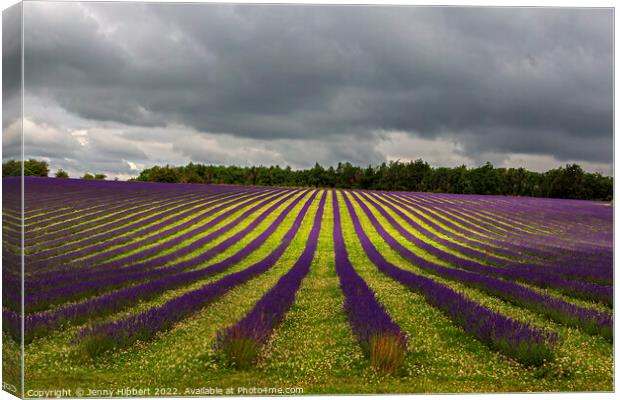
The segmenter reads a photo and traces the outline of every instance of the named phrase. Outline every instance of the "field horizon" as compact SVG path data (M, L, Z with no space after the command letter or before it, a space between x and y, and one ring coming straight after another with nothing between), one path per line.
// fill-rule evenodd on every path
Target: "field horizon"
M203 394L197 388L302 388L304 393L432 393L550 391L613 391L612 301L612 209L607 202L521 197L331 189L109 181L24 177L25 215L25 393L35 394L60 388L78 389L175 388L168 395ZM19 292L5 291L3 313L5 350L17 361L19 336ZM4 244L19 249L17 205L4 202ZM19 284L19 270L11 270L5 253L4 287ZM6 195L19 188L20 178L2 178ZM4 379L9 382L16 372L8 357L4 357Z

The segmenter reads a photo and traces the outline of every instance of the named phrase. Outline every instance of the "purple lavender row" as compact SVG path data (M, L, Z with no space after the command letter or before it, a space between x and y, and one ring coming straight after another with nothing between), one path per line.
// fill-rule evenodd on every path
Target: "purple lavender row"
M539 269L547 269L568 279L585 279L592 282L605 284L610 283L612 279L608 271L603 270L595 271L589 268L564 266L559 267L550 263L542 264L537 264L511 261L499 258L485 252L479 251L474 248L477 243L465 238L460 240L468 243L472 243L472 247L467 247L450 240L445 239L437 235L418 224L398 209L384 199L378 196L373 196L373 198L392 210L405 220L413 227L426 237L454 250L473 258L479 260L499 266L508 267L514 267L538 270ZM439 226L425 217L409 209L411 213L436 230L443 234L458 240L453 234ZM402 203L394 202L398 204L402 206ZM514 258L518 257L515 253Z
M21 223L15 224L8 223L3 220L3 242L14 246L21 247Z
M453 263L466 269L469 271L445 267L418 256L400 243L390 234L384 228L363 201L351 193L370 221L382 239L393 249L413 264L436 275L472 286L483 290L502 299L535 311L565 325L578 327L591 334L599 334L611 341L612 335L613 319L609 313L581 307L508 281L486 276L488 267L475 263L470 264L464 267L451 257L441 257ZM377 205L373 204L378 211L404 236L413 243L419 245L417 239ZM350 205L350 200L345 195L345 201Z
M25 222L27 228L44 226L53 224L64 221L69 217L73 215L82 215L80 213L92 213L112 207L122 207L145 198L150 199L157 199L162 197L155 194L150 194L138 193L128 197L119 197L117 194L105 196L99 196L95 199L90 200L87 204L66 202L72 198L68 197L57 200L64 205L60 208L46 212L44 211L36 216L26 217Z
M117 266L136 261L143 255L147 256L153 254L149 248L138 253L129 255L120 259L106 262L104 261L117 256L121 253L136 249L152 242L153 238L147 235L157 232L159 237L166 237L200 222L205 218L233 206L237 210L236 204L243 202L247 205L255 201L261 200L264 196L271 196L274 192L268 192L257 196L245 197L239 197L231 201L220 204L212 208L212 204L207 206L207 210L180 224L170 227L170 224L195 214L195 209L189 210L184 213L141 229L131 231L114 239L102 241L96 244L84 247L76 251L37 262L33 262L27 265L28 268L37 267L37 274L32 276L36 279L40 276L46 276L41 270L59 267L53 263L63 262L62 268L51 272L69 271L76 268L86 269L97 268L102 268L110 262ZM224 217L219 216L214 219L215 223L211 221L192 230L195 234L202 232L201 226L208 228L221 221ZM101 240L113 237L113 232L97 236ZM109 247L123 245L122 249ZM158 249L162 250L167 247L158 245ZM184 238L188 238L187 234L183 234ZM225 210L223 214L230 215ZM75 261L67 262L69 258Z
M135 238L155 232L187 217L208 210L220 210L255 193L251 192L239 197L207 199L207 202L200 201L181 205L159 213L148 213L149 217L140 220L138 216L122 223L127 224L111 231L104 228L97 229L100 233L85 239L39 253L43 256L36 260L29 256L27 265L29 269L42 268L47 268L51 265L90 255L101 249L107 248L112 245L126 243ZM198 203L199 207L193 207ZM110 238L116 238L109 242Z
M460 234L464 238L458 240L466 241L467 243L509 258L524 258L541 262L546 262L546 259L528 254L532 247L521 246L493 237L478 233L480 229L474 225L453 216L449 220L443 213L432 206L426 206L431 210L432 218ZM453 233L440 227L419 211L420 205L413 202L402 197L391 194L385 197L413 213L420 219L440 232L449 236L455 236ZM473 238L477 241L473 241L467 238ZM490 247L487 243L494 244ZM462 227L456 224L457 221ZM429 213L429 211L424 212Z
M88 181L65 179L54 179L31 177L25 177L25 211L26 223L47 218L55 212L72 213L74 208L90 207L94 204L106 204L116 201L128 201L132 196L137 198L152 197L153 193L163 190L168 194L207 193L228 190L234 186L229 187L206 185L172 185L137 182L126 182ZM48 197L46 194L54 190L60 194L50 201L41 203L41 199ZM4 184L9 185L13 182L19 185L19 179L3 178ZM17 210L21 207L21 203L16 203L14 208ZM38 205L42 208L33 209L32 205ZM70 187L76 187L80 190L70 190ZM114 195L109 195L112 191Z
M591 258L595 257L602 267L611 265L611 260L602 253L600 247L590 245L586 248L580 245L570 244L564 239L562 234L553 235L547 234L533 235L521 234L518 236L507 235L504 237L512 243L521 243L530 247L532 252L556 260L556 262L566 262L575 264L583 264L584 260L588 264L592 262ZM465 213L462 211L450 210L454 214L471 217L472 212Z
M72 204L87 204L86 202L93 199L88 196L87 186L71 187L63 181L46 179L44 185L42 181L32 177L25 177L24 194L25 199L29 205L27 215L37 215L44 213L48 210L56 211L68 207L61 202L68 198L72 199Z
M259 216L246 228L196 257L186 261L181 261L166 268L159 268L167 262L178 258L182 255L179 251L119 270L112 270L101 278L87 281L81 279L75 283L63 286L53 286L47 291L26 292L25 303L26 312L39 311L47 308L52 305L69 300L76 300L88 295L93 295L119 287L124 286L132 282L168 276L199 265L221 253L244 237L278 207L295 194L293 193L277 202ZM188 254L209 242L203 240L197 245L191 246L182 253ZM215 232L207 239L211 239L222 233Z
M3 242L5 246L9 246L13 249L17 249L21 253L21 230L18 226L16 229L10 230L6 223L3 222Z
M548 220L531 220L527 217L532 215L532 212L545 210L545 212L550 209L539 202L533 203L526 198L518 197L518 203L514 197L508 198L495 196L477 195L470 195L468 198L446 195L441 196L435 195L429 195L428 198L446 205L447 208L454 207L458 209L470 207L474 207L478 213L491 214L486 211L487 208L493 208L493 214L489 216L493 218L499 217L501 221L507 222L511 226L512 223L516 223L520 226L523 226L526 231L549 230L553 231L562 227L561 225ZM525 217L527 224L523 220L524 218L519 219L519 217ZM554 201L553 205L557 205L559 201Z
M134 195L144 197L165 193L169 195L180 195L199 192L205 194L217 192L222 192L218 188L211 186L200 188L185 186L172 187L161 185L148 185L138 182L75 181L53 180L47 180L48 185L42 185L38 182L31 183L28 179L24 196L30 205L30 211L27 218L43 216L50 211L68 211L72 208L84 208L116 201L122 201ZM52 198L45 198L45 193L52 188L58 189L58 194ZM67 187L67 183L78 186L75 191Z
M2 211L3 209L3 214L5 214L12 217L12 218L19 219L21 214L20 209L20 203L14 203L16 202L9 203L9 199L6 199L7 200L6 204L3 204ZM19 193L12 193L9 195L16 195ZM4 197L6 198L6 196L2 196ZM4 198L3 201L4 203Z
M494 218L498 214L504 215L505 220L514 221L517 214L521 211L526 210L528 220L541 220L546 223L553 221L556 228L546 242L547 245L554 244L558 252L564 252L569 248L573 253L577 251L582 258L588 252L590 256L595 255L600 259L602 250L607 254L606 258L611 259L611 245L611 234L606 240L600 241L604 238L594 231L592 222L597 221L611 220L611 209L607 207L602 207L596 203L588 201L560 200L554 200L550 202L533 201L526 202L525 199L518 202L504 202L492 205ZM485 216L491 214L484 206L476 205L470 207L477 213ZM604 241L609 241L610 246L603 245ZM520 203L528 203L528 207L523 207ZM596 243L586 243L587 240L594 240Z
M494 252L505 253L518 251L522 253L521 257L532 259L530 256L538 257L539 261L543 263L548 264L553 261L544 257L553 257L558 258L556 253L540 254L545 251L534 248L530 245L519 244L519 242L514 240L509 242L506 241L507 238L503 236L501 240L495 239L491 237L478 235L472 231L477 229L473 225L461 220L459 223L472 230L471 231L467 231L462 228L457 227L457 231L462 232L466 235L473 237L486 243L491 243L502 248L494 250ZM572 265L578 266L591 267L583 260L573 258ZM432 210L437 213L443 214L443 212L428 206ZM452 227L457 226L452 223L445 223ZM410 206L413 205L409 202L403 201ZM477 242L475 245L480 247Z
M11 198L17 196L19 200L20 192L15 192L13 188L6 188L7 193L3 197L3 204L2 208L3 214L9 215L14 218L19 219L21 214L21 201L14 201L17 199Z
M127 198L119 197L118 195L108 196L104 199L98 198L98 202L94 204L92 200L84 207L72 203L70 197L60 200L66 208L60 211L45 213L33 218L26 219L25 224L25 228L33 233L38 230L44 228L52 228L52 225L76 219L80 221L87 221L117 210L123 210L130 206L135 206L155 202L162 199L161 194L150 194L146 195L141 193Z
M138 340L144 341L150 339L158 333L169 329L180 321L195 313L232 289L269 270L278 260L286 250L297 233L308 210L319 191L314 191L297 216L293 224L284 236L280 244L264 258L251 266L184 294L169 301L162 305L136 315L90 327L85 328L77 335L76 340L92 357L112 349L128 347Z
M119 249L115 248L103 251L111 246L125 243L136 237L142 236L169 226L170 220L167 220L128 235L118 237L110 241L102 242L90 247L84 247L77 252L62 254L52 259L30 263L26 265L29 270L34 266L40 268L38 273L29 275L25 282L28 291L38 291L50 286L58 287L70 282L82 279L85 269L95 270L99 268L112 267L119 267L130 261L138 260L138 254L147 257L164 249L166 244L147 249L142 252L130 255L124 258L101 264L95 263L119 255ZM165 236L177 230L181 230L199 222L202 218L229 206L231 204L223 204L193 218L189 221L171 228L162 233ZM78 258L82 256L88 256L94 253L94 255L64 264L62 269L43 272L41 270L54 267L51 261L60 262L68 258ZM126 251L140 247L151 242L152 237L147 237L126 245L121 250ZM180 220L185 216L194 214L195 209L177 216L172 220ZM15 274L11 279L16 280L16 285L22 276ZM8 299L4 299L9 303L13 303L18 299ZM220 218L216 218L217 221L212 221L206 225L212 226L211 222L219 222ZM76 268L81 268L80 274L76 274ZM206 205L201 208L207 208L212 205Z
M149 184L138 182L85 181L81 180L50 179L31 177L25 177L24 193L27 209L27 216L36 212L45 214L59 209L74 208L81 208L106 198L116 198L121 199L135 195L149 196L155 193L165 193L169 196L173 194L181 195L191 193L204 193L219 191L212 186L200 187L185 185L172 186L164 184ZM59 195L49 200L44 200L45 194L55 189ZM114 193L111 197L109 192Z
M557 249L558 254L563 255L568 250L570 255L574 254L580 257L596 257L597 260L603 261L605 259L611 263L612 258L611 245L611 230L606 240L593 231L594 226L599 226L603 228L607 225L611 228L611 213L607 214L607 218L602 214L595 218L590 218L585 224L583 220L579 222L580 217L586 215L588 211L593 205L591 202L582 201L580 204L569 207L562 206L561 202L557 202L555 209L543 214L541 212L533 210L530 214L529 218L543 218L548 219L556 215L563 220L563 227L557 229L551 233L545 233L545 245L553 249ZM599 223L604 221L609 223L604 226ZM485 210L479 210L483 213L488 214L489 212ZM598 206L594 206L604 210L605 208ZM608 247L605 243L609 243Z
M525 209L522 205L514 202L505 202L498 198L486 198L486 196L476 196L470 199L461 199L450 196L439 196L429 195L428 198L434 201L439 202L449 208L454 207L458 209L469 207L474 207L478 213L484 214L488 217L497 218L501 221L507 222L511 227L515 224L526 232L531 232L551 230L553 231L559 229L559 225L550 223L547 221L535 221L527 218L527 223L524 222L522 217ZM485 209L489 207L493 208L493 214L491 215ZM528 209L526 215L531 215L531 209ZM508 207L511 212L506 212ZM517 210L516 206L520 206Z
M599 276L601 283L609 282L611 279L612 273L611 269L602 264L598 264L598 262L591 260L584 254L579 255L574 253L566 256L559 256L556 254L553 259L549 259L543 262L546 265L553 268L560 269L567 267L573 270L580 269L583 271L592 271L593 276ZM539 249L535 249L529 244L524 251L534 252L539 251ZM515 243L514 239L511 243Z
M520 232L519 238L517 239L513 236L509 236L507 232L514 232L514 228L512 231L509 227L502 227L503 231L496 226L490 223L476 219L467 213L451 208L442 207L432 203L422 200L423 204L417 204L417 206L427 207L436 212L449 215L453 218L455 216L459 218L459 223L460 223L470 229L474 229L479 232L487 236L497 237L501 237L503 240L508 241L512 244L517 240L521 243L531 243L525 240L525 232ZM557 256L556 252L539 249L533 249L530 247L525 247L530 254L535 250L535 255L549 258ZM401 196L411 200L411 196Z
M21 247L21 229L20 225L16 226L7 225L3 222L5 228L3 228L3 242L7 243L13 246Z
M473 215L481 219L487 219L497 221L507 227L518 228L524 231L526 235L547 236L553 236L566 228L565 223L564 225L554 224L549 224L547 220L539 220L540 210L529 209L525 215L521 214L516 208L514 203L510 205L494 203L495 204L473 205L466 206L473 211ZM492 212L489 211L489 207L492 207Z
M493 311L473 301L444 285L427 278L402 269L387 261L379 252L365 233L351 204L347 201L347 206L358 238L367 256L380 271L414 291L422 294L428 302L442 311L454 322L467 332L492 348L525 364L539 365L552 358L553 354L553 348L558 338L557 334L536 328Z
M64 269L33 275L26 283L26 289L36 291L74 281L79 280L83 282L93 278L98 278L111 274L123 273L132 270L138 270L142 267L147 268L151 266L145 264L135 265L140 261L157 254L164 250L178 245L199 235L217 225L232 215L246 207L257 204L245 211L234 220L203 238L195 240L192 244L167 255L163 255L150 261L155 264L164 265L175 259L190 253L209 243L231 229L253 213L280 196L289 193L289 191L281 191L277 196L272 192L264 193L240 204L235 205L208 222L188 231L181 235L139 252L107 262L96 264L100 260L118 255L118 249L112 249L89 258L66 265ZM223 204L222 208L210 210L184 223L160 232L161 237L167 237L186 228L190 227L208 216L218 212L227 207ZM124 252L138 248L151 241L150 237L142 240L134 241L120 249ZM74 268L80 268L77 274ZM240 203L245 199L239 199Z
M18 227L21 226L21 218L20 216L16 216L9 214L7 210L3 210L2 220L3 224L6 224L11 225L16 228L20 228Z
M2 261L7 265L3 265L3 271L8 270L4 268L5 266L6 268L9 264L18 265L19 271L21 275L21 255L19 249L14 252L9 249L8 250L8 246L4 245L2 251ZM12 271L9 268L8 271Z
M135 263L140 259L156 254L174 244L193 238L195 234L218 224L233 212L249 204L245 203L217 217L208 223L188 232L176 238L140 252L99 265L93 265L92 262L76 271L83 262L73 263L72 268L35 275L25 281L26 293L35 293L30 296L26 296L27 310L45 309L48 302L52 302L81 293L87 293L93 289L98 292L106 287L97 287L97 283L103 285L104 281L88 282L88 278L107 278L120 284L124 280L131 281L137 279L141 276L128 274L142 270L158 268L182 256L197 250L233 227L235 223L231 223L207 236L178 251L140 263ZM223 251L233 243L229 240L202 254L199 258L195 259L196 262L204 262ZM4 295L5 305L11 305L15 307L19 299L12 297L8 293ZM239 240L266 216L261 216L258 222L252 224L233 239ZM183 267L188 267L188 263L182 263L177 269L159 270L162 274L178 271ZM127 246L140 247L142 243L138 241ZM118 254L117 249L112 249L108 252L112 255ZM264 205L274 200L272 197L260 204ZM287 196L277 204L281 204L292 196ZM132 263L130 267L119 268L128 263ZM246 211L243 215L248 216L251 212ZM30 300L35 302L30 308ZM254 207L250 209L254 211L259 207ZM268 196L267 193L258 197ZM214 213L220 210L210 210ZM259 199L252 199L250 203ZM238 217L236 223L241 222ZM274 205L270 210L276 209ZM228 207L224 205L219 208Z
M73 195L69 192L64 193L57 201L42 208L44 214L36 214L40 217L45 217L51 212L59 208L53 205L62 204L61 208L65 214L69 212L68 216L74 215L73 209L89 208L94 204L105 204L102 200L108 199L106 203L111 203L137 196L141 198L149 198L155 196L166 197L185 196L191 194L198 194L207 195L239 190L239 187L222 187L207 185L186 185L180 184L176 185L133 182L109 182L101 181L93 182L83 181L78 183L81 190ZM62 190L65 186L64 180L51 179L46 188L39 185L27 185L26 195L36 194L32 199L26 198L26 206L32 206L42 194L51 187L60 187ZM110 193L115 193L111 197Z
M561 205L559 201L553 201L553 207L549 207L549 203L533 202L499 200L494 202L482 202L481 206L477 207L479 213L490 216L491 213L485 209L487 205L492 208L494 213L501 216L511 223L518 223L525 224L524 220L529 224L540 230L550 232L557 232L565 229L567 220L564 217L562 221L552 218L557 214L558 208Z
M15 214L20 214L21 206L21 183L20 179L11 179L11 177L3 177L2 180L3 193L2 198L3 206L3 210L8 210Z
M461 204L457 206L451 202L437 201L432 195L421 195L414 193L402 193L401 195L406 198L415 201L421 205L428 205L439 208L446 211L461 210L466 210L470 212L477 213L480 211L470 204ZM510 225L500 216L495 215L493 219L488 218L484 218L480 216L474 217L469 215L467 216L470 220L474 220L481 227L488 231L501 235L505 232L513 232L516 230L523 234L528 234L530 231Z
M499 213L492 216L480 215L480 207L470 204L462 204L457 207L455 204L438 202L423 196L418 196L411 194L403 194L403 197L413 200L423 206L428 205L444 212L453 213L457 213L463 219L468 221L476 226L479 231L484 230L486 235L495 235L504 236L508 233L517 232L522 236L530 235L534 236L542 233L534 234L531 229L527 229L511 224L512 221L500 215L496 204L493 210Z
M154 259L149 262L136 265L131 269L119 269L124 265L130 263L136 263L140 260L156 254L170 247L192 238L196 235L216 225L233 213L257 201L266 196L271 196L273 192L267 192L229 210L205 224L198 227L180 236L134 254L103 263L97 264L95 262L119 255L119 250L116 248L101 252L92 257L65 264L63 269L30 275L25 281L26 292L40 292L50 287L58 288L76 281L84 282L95 277L101 277L164 265L176 258L188 254L204 245L233 227L236 224L230 224L187 247L171 254ZM161 232L162 237L166 237L174 232L187 228L206 217L230 206L224 204L195 217L184 223ZM93 247L83 249L82 252L87 255L96 252L98 248L104 249L114 244L124 243L132 238L121 237ZM127 251L138 248L151 241L150 237L140 240L136 240L123 247L121 251ZM169 225L169 221L164 221L140 232L147 233L161 229ZM20 300L8 294L4 297L6 305L14 305ZM10 278L18 285L21 275L16 275ZM242 197L237 201L244 201ZM256 206L250 210L257 210ZM250 215L246 211L243 215ZM238 217L236 223L240 222ZM78 273L77 268L81 268Z
M24 196L32 198L32 202L33 206L42 204L43 208L51 205L45 201L50 201L52 205L53 203L67 194L78 193L82 193L87 194L96 192L105 193L110 191L110 189L116 189L117 192L133 192L137 191L152 192L164 190L169 192L194 191L209 191L215 188L220 188L224 189L238 187L233 185L202 185L180 184L175 185L166 183L120 181L98 180L87 181L79 179L53 179L30 176L24 177L25 187Z
M542 254L546 252L548 257L556 257L565 251L567 244L561 235L554 235L542 233L529 233L521 230L519 237L519 241L530 244L541 245L541 239L544 239L544 247L549 250L538 249L538 254ZM487 229L493 230L495 226L485 222L485 216L478 216L477 220L475 216L482 211L475 206L466 206L456 209L453 207L439 207L444 211L448 211ZM494 224L509 232L513 232L515 230L512 225L503 223L496 214L491 217L486 217L486 220L493 218ZM508 240L514 240L514 237L508 236ZM586 254L581 254L578 256L582 257ZM557 246L561 246L559 249Z
M45 254L41 249L51 248L56 245L66 243L67 240L75 241L98 233L116 228L144 217L161 211L170 209L175 210L182 210L199 204L207 201L216 200L224 195L215 195L214 198L210 196L205 199L203 195L191 195L187 197L170 199L164 200L155 204L145 204L138 207L125 208L121 211L105 217L87 222L77 224L72 220L59 224L61 229L46 233L39 233L26 231L28 249L33 252L37 251L39 252L32 255ZM104 215L107 214L104 210Z
M161 228L167 226L175 221L182 219L181 215L191 215L195 212L211 208L220 203L220 199L209 199L205 201L201 199L188 203L181 202L175 205L169 205L159 210L149 210L143 213L128 216L118 221L108 225L98 226L86 232L47 242L40 244L45 249L26 254L25 259L28 272L33 272L61 267L65 269L66 263L72 260L91 255L99 249L106 249L116 243L125 243L134 238L156 231L153 227L154 223ZM56 245L56 247L48 247L47 243Z
M21 200L15 196L21 194L21 177L2 177L3 200L3 204L21 204Z
M304 251L289 271L279 279L276 285L265 294L246 315L235 324L227 328L221 330L217 333L216 348L220 349L226 353L231 361L242 368L253 363L258 351L271 335L274 329L280 322L293 303L297 292L303 280L310 270L318 242L327 194L328 191L324 191L319 203L312 227ZM251 348L250 352L243 351L247 345Z
M549 265L541 265L511 262L491 257L487 258L487 262L491 261L497 265L500 260L502 268L498 268L491 266L483 266L477 262L462 258L441 250L416 237L415 238L416 245L423 248L427 251L458 266L476 268L483 267L488 269L489 273L496 274L511 279L523 280L544 287L558 285L562 288L573 287L576 283L564 282L584 279L591 282L598 282L611 283L613 278L604 271L596 271L574 267L566 267L560 268ZM484 253L469 249L437 236L418 224L391 204L381 199L377 200L405 220L408 224L428 238L436 241L452 249L463 252L468 255L484 259ZM588 298L592 298L589 294L591 289L602 290L604 291L611 288L601 289L601 285L590 286L577 284L577 292L584 291ZM365 194L360 195L376 207L387 220L393 221L392 217ZM558 280L559 276L563 279Z
M349 259L342 229L341 217L336 192L332 190L332 201L334 218L333 233L336 270L345 299L344 308L348 316L349 323L362 348L371 358L371 365L379 367L383 365L395 370L404 359L406 353L408 337L392 319L385 309L377 300L374 294L363 279L358 275ZM386 360L385 350L381 352L380 347L387 347L396 351L390 352L396 356L394 360Z
M20 298L22 292L21 281L20 279L14 280L15 276L21 276L21 256L19 255L10 253L6 242L3 246L2 263L2 291L3 293L7 292L12 293L15 297ZM13 314L11 320L3 322L3 329L10 331L12 330L17 343L20 343L21 339L21 320L22 310L20 306L18 306ZM3 202L8 194L7 192L12 189L6 187L6 181L3 180ZM16 193L12 193L9 195L19 195ZM4 235L4 228L3 230L3 237Z
M469 229L462 228L451 220L446 218L439 211L434 210L433 218L454 231L454 232L445 229L425 216L417 209L419 206L407 200L398 197L384 196L388 199L409 212L437 231L458 241L463 242L469 245L473 248L479 248L488 253L500 255L512 259L523 259L542 264L549 263L549 260L529 254L532 249L530 246L524 246L485 236L476 233L476 227L456 218L453 219ZM486 258L500 264L502 260L490 255Z
M19 236L21 233L21 224L19 223L14 224L5 220L2 221L3 236L4 242L9 241L17 243Z
M555 232L565 230L569 221L573 227L578 226L587 230L591 230L590 217L600 217L605 213L605 209L597 205L591 206L596 202L571 200L549 199L519 198L518 202L513 198L509 201L501 197L493 197L491 202L486 196L475 196L477 211L486 215L492 214L483 206L479 206L479 204L487 205L493 208L494 217L497 213L511 222L524 224L523 220L544 230ZM458 204L463 204L462 197L443 195ZM580 211L576 215L575 207Z
M43 336L67 323L79 324L99 316L104 316L121 310L138 302L152 298L168 290L187 285L216 274L221 273L240 262L261 246L272 234L301 200L309 191L305 191L301 196L295 198L270 225L267 229L236 253L221 261L206 267L196 270L184 272L151 280L134 286L128 287L93 298L83 302L66 305L47 312L40 312L26 315L24 320L25 330L24 336L27 343L31 341L36 337ZM177 265L179 271L192 265L197 266L201 263L202 255L196 258ZM13 320L14 311L3 309L3 317L8 321Z
M78 218L68 220L55 224L51 229L47 227L32 231L25 227L25 243L27 247L27 252L32 253L37 251L41 254L46 254L40 249L49 248L48 252L54 252L53 246L65 244L68 236L73 242L82 237L87 237L110 227L119 226L128 220L137 219L143 216L161 209L165 209L178 205L189 205L203 201L201 195L197 194L190 194L183 197L176 197L173 202L169 199L160 200L155 202L147 201L141 201L139 205L130 207L122 206L122 211L109 215L112 211L105 210L98 213L108 217L96 219L102 215L92 217L97 220L87 221L91 218L85 217L84 219ZM27 255L31 258L36 258L37 253ZM107 225L104 224L107 222L112 222ZM188 201L195 200L190 204Z
M3 241L10 244L14 246L21 246L21 230L20 226L14 226L10 224L3 221Z
M578 217L565 218L562 227L557 228L551 232L534 232L534 234L527 234L522 235L524 239L531 241L535 243L541 238L550 239L545 241L545 245L552 250L560 254L567 249L576 252L580 252L582 256L595 248L598 253L604 246L596 245L594 246L590 245L586 248L580 243L586 233L583 229L590 230L588 226L576 223L574 219ZM509 208L505 210L503 206L495 206L492 213L480 206L468 206L470 211L467 215L476 216L480 218L488 218L499 219L499 215L503 215L502 220L507 220L511 227L517 224L516 220L510 213L514 214L514 210ZM564 213L562 206L558 201L555 209L542 214L539 210L530 210L527 217L530 220L538 218L542 215L546 219L555 214L560 213ZM585 212L584 207L572 207L572 215L577 211L581 214ZM577 243L573 242L577 236L581 240ZM592 256L597 253L591 253Z
M99 225L111 220L114 220L117 215L123 217L123 213L137 212L151 208L164 207L172 201L184 200L182 198L176 197L172 199L162 199L161 196L157 198L142 198L134 200L133 202L120 205L112 206L112 204L104 209L91 213L75 208L69 219L65 216L59 217L58 220L48 224L49 220L43 220L36 226L26 225L24 228L29 235L26 245L37 249L36 243L52 239L60 236L82 231L90 227ZM201 198L195 195L185 197L188 201Z
M14 219L18 221L21 219L21 203L9 204L9 199L5 199L8 196L3 196L3 203L2 207L3 217L7 216ZM11 193L6 195L16 196L15 195L19 196L19 193ZM4 202L6 200L6 205Z

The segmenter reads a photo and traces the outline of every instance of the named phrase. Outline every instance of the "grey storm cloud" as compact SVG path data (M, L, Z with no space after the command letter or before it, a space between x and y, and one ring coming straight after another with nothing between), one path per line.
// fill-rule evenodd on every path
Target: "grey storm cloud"
M2 65L3 104L2 108L3 114L2 120L3 134L2 139L3 157L12 158L21 158L21 131L13 129L13 134L6 134L11 124L20 119L22 110L21 103L20 89L21 83L21 26L20 9L18 5L9 9L4 12L3 16L2 33L2 46L3 50Z
M611 9L521 8L456 8L259 5L121 3L45 3L25 2L25 92L33 98L47 99L78 118L98 124L153 128L181 125L198 133L224 134L233 138L264 141L262 154L272 150L280 154L271 160L333 163L345 160L365 164L386 159L375 149L381 138L377 131L399 131L422 139L449 138L461 144L465 155L474 159L487 152L549 155L558 161L575 160L611 164L613 155L613 15ZM109 156L144 157L136 147L125 149L122 142L107 143L103 138L99 143ZM173 147L181 154L200 161L200 147L192 148L186 141ZM134 144L149 140L144 130L126 133ZM214 159L229 162L222 149ZM313 161L307 151L310 146L315 152Z

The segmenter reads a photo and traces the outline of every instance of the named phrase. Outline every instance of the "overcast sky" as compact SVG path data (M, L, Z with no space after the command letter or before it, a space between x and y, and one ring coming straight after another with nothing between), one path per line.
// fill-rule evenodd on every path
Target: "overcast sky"
M64 168L74 175L95 171L126 178L153 164L184 164L190 161L218 164L311 166L317 161L327 166L344 160L360 165L377 164L383 161L423 159L436 166L479 165L488 160L499 166L513 166L542 171L576 161L587 170L612 174L613 143L612 62L613 11L602 9L512 9L389 7L98 3L26 3L25 8L25 156L49 159L52 169ZM5 119L5 156L17 145L17 124Z

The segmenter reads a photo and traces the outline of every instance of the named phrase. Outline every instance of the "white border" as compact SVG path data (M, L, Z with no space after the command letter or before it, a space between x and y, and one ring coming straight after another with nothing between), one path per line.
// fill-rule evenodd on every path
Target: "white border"
M464 0L441 1L433 0L420 1L408 0L318 0L311 1L297 0L264 1L256 0L244 0L238 2L259 4L264 3L299 4L335 4L364 5L368 4L391 5L461 6L528 7L597 7L614 8L614 28L615 26L615 2L607 0L573 1L560 0L530 1L505 0L501 1L485 0L468 1ZM447 396L458 396L458 399L467 400L477 400L482 397L486 400L509 399L551 399L555 400L574 399L603 399L616 398L615 393L556 393L534 394L517 393L515 394L475 394L453 395L376 395L372 398L381 399L438 399ZM151 2L186 3L236 3L228 0L214 1L151 0ZM617 108L618 81L614 79L614 132L618 129ZM616 48L618 41L618 31L614 29L614 78L617 71L618 55ZM619 240L618 227L615 223L615 211L614 214L614 249L618 248ZM0 5L3 10L19 2L14 0L0 0ZM0 400L16 399L8 393L0 390ZM614 177L620 177L620 167L614 162ZM620 145L615 139L614 133L614 160ZM325 399L327 396L303 396L307 399ZM617 384L619 375L618 368L614 368L614 380ZM618 198L618 185L614 185L614 199ZM347 398L363 398L368 396L354 395L348 395ZM618 291L615 290L615 304L619 304L618 299ZM276 399L284 397L259 397L263 399ZM615 332L619 332L617 318L615 324ZM228 399L241 399L244 397L224 397ZM614 251L614 266L616 265L617 255ZM618 346L616 340L614 347L615 354ZM106 0L110 2L119 2L124 0ZM22 69L22 89L24 83ZM2 111L0 106L0 121L2 116ZM23 29L23 12L22 14L22 31ZM87 2L97 0L81 0ZM143 398L147 399L162 399L160 398ZM23 41L22 43L22 58L23 56ZM2 367L0 363L0 377ZM0 75L2 68L0 62ZM2 193L0 187L0 199Z

